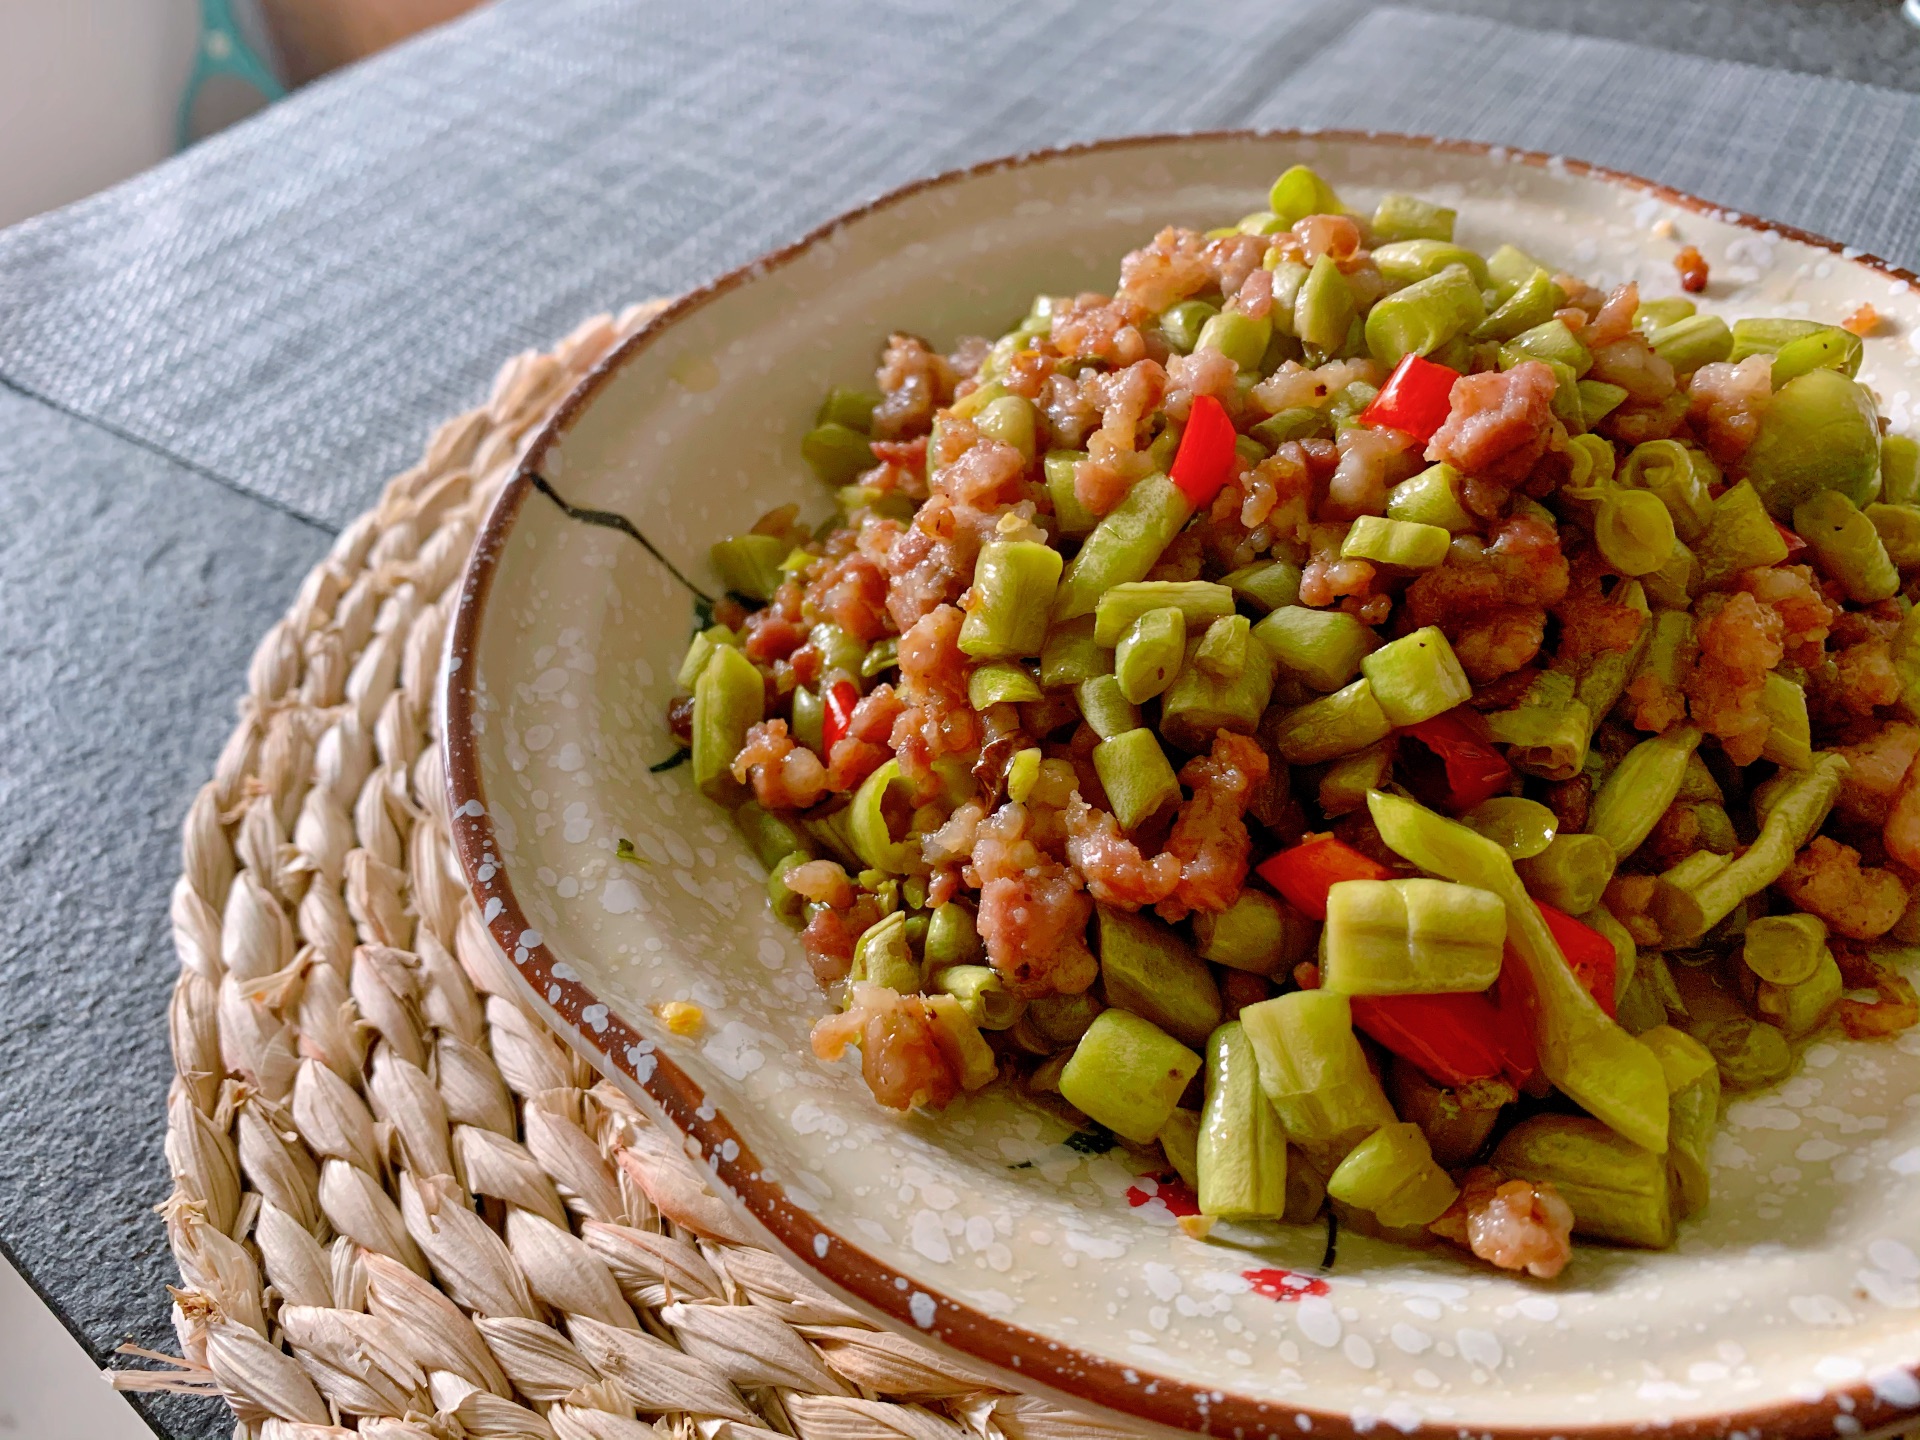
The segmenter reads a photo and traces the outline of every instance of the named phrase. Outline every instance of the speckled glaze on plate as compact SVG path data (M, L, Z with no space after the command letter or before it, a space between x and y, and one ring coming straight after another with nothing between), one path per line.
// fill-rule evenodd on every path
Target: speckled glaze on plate
M1706 310L1836 318L1866 300L1886 318L1860 372L1899 431L1920 429L1920 295L1912 276L1842 248L1569 160L1416 138L1324 133L1155 137L1021 157L911 186L681 300L610 357L533 445L478 543L451 639L445 698L455 841L491 931L557 1029L670 1123L762 1233L868 1312L1000 1370L1013 1387L1050 1390L1160 1426L1242 1436L1395 1432L1428 1435L1857 1435L1920 1413L1920 1031L1887 1045L1821 1039L1783 1086L1735 1098L1713 1153L1713 1204L1664 1254L1586 1246L1556 1283L1531 1282L1433 1252L1346 1236L1323 1275L1321 1227L1222 1228L1209 1243L1189 1240L1123 1152L1081 1154L1060 1123L998 1093L963 1100L938 1117L880 1111L849 1061L824 1067L807 1052L807 1029L826 1008L793 935L767 913L761 869L684 770L649 771L672 750L663 715L694 615L689 585L715 591L707 545L792 498L818 519L830 502L799 461L796 443L826 385L860 381L889 329L914 330L941 344L1012 323L1035 293L1111 288L1120 256L1164 223L1217 224L1259 207L1271 177L1296 160L1315 164L1357 210L1394 188L1456 205L1462 241L1484 250L1506 239L1603 285L1637 277L1646 295L1675 292L1674 250L1695 243L1713 266ZM682 998L704 1007L706 1028L692 1039L669 1035L649 1007ZM1245 1271L1298 1271L1293 1285L1255 1285Z

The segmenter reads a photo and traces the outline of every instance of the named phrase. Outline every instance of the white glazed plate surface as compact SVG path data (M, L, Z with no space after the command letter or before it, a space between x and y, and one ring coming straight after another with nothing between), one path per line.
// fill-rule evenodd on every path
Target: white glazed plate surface
M1584 1246L1557 1282L1532 1282L1436 1252L1343 1236L1332 1273L1277 1300L1244 1277L1263 1266L1315 1274L1326 1236L1320 1227L1222 1228L1209 1243L1187 1239L1124 1152L1081 1154L1059 1122L999 1093L966 1099L936 1117L881 1111L849 1060L829 1068L810 1056L808 1028L828 1008L791 933L768 914L760 866L682 769L649 773L674 748L663 717L694 616L690 594L668 567L716 593L706 547L790 499L818 520L831 502L798 458L798 439L828 385L863 383L889 330L911 330L946 348L960 333L998 334L1041 292L1111 291L1120 257L1166 222L1210 227L1259 207L1271 177L1296 160L1313 164L1362 212L1390 188L1457 206L1462 242L1484 251L1505 240L1604 286L1633 277L1646 295L1676 293L1675 249L1695 243L1713 268L1704 310L1838 318L1865 300L1886 318L1860 370L1898 431L1920 428L1920 294L1902 274L1644 184L1537 157L1383 136L1195 136L1062 151L916 186L677 304L608 362L530 452L527 465L572 505L625 516L649 541L568 516L522 474L504 494L476 556L453 641L447 700L456 837L490 927L556 1026L677 1126L764 1231L865 1308L1000 1368L1012 1385L1049 1388L1163 1424L1249 1434L1394 1429L1552 1434L1676 1425L1679 1433L1854 1434L1920 1410L1920 1031L1880 1045L1823 1038L1776 1090L1734 1098L1713 1152L1713 1204L1664 1254ZM672 999L701 1005L706 1026L691 1040L668 1034L649 1008ZM644 863L615 859L624 838Z

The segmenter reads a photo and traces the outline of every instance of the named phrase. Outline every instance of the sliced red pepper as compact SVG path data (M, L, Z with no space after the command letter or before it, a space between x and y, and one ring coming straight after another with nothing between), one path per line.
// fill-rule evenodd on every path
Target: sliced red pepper
M1169 472L1170 478L1197 509L1206 507L1234 475L1236 435L1232 421L1221 402L1212 395L1194 396L1188 420Z
M1316 920L1326 920L1328 892L1335 883L1358 879L1391 880L1396 872L1329 834L1310 838L1272 856L1257 867L1256 873L1301 911Z
M1775 520L1772 524L1787 547L1787 555L1781 563L1789 563L1808 548L1808 542L1792 530Z
M1460 372L1410 353L1399 361L1386 383L1359 417L1363 424L1402 431L1425 443L1439 429L1449 415L1451 390Z
M1354 1026L1389 1051L1412 1063L1439 1084L1453 1086L1506 1073L1508 1066L1501 1042L1501 1014L1481 992L1352 997L1351 1006Z
M833 681L828 687L823 698L822 741L826 757L830 758L837 742L844 737L850 725L853 712L861 697L860 689L850 680L841 678Z
M1536 901L1537 906L1560 947L1570 968L1610 1019L1616 1018L1616 987L1618 958L1613 943L1593 928L1552 906Z
M1412 737L1439 758L1444 768L1444 794L1438 797L1447 811L1457 815L1508 789L1514 772L1505 757L1464 715L1469 712L1462 706L1406 728L1403 733Z

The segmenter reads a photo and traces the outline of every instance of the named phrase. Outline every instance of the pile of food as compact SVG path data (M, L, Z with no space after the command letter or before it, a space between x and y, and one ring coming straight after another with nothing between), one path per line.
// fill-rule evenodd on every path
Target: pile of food
M1707 1201L1708 1153L1722 1094L1783 1079L1801 1039L1826 1024L1878 1038L1915 1023L1914 989L1875 945L1920 940L1920 617L1920 449L1887 429L1856 373L1873 315L1733 323L1625 284L1605 293L1506 244L1485 256L1454 242L1454 212L1403 194L1352 215L1314 171L1296 166L1275 182L1266 210L1212 232L1167 227L1123 260L1117 293L1038 298L1012 331L941 353L906 333L887 340L872 392L833 389L800 448L839 505L812 527L790 503L712 550L729 592L691 642L669 718L705 794L733 809L820 984L842 1004L812 1034L825 1060L853 1045L882 1105L933 1109L998 1080L1140 1149L1197 1191L1196 1234L1221 1221L1310 1220L1324 1209L1375 1234L1455 1242L1494 1264L1550 1277L1570 1258L1570 1233L1656 1248ZM1706 263L1688 246L1676 278L1699 290Z

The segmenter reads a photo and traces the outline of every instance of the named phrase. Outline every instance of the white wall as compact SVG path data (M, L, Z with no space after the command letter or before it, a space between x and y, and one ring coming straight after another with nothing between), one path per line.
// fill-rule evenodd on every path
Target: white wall
M82 197L148 167L173 152L176 109L191 67L198 26L198 0L0 0L0 226Z

